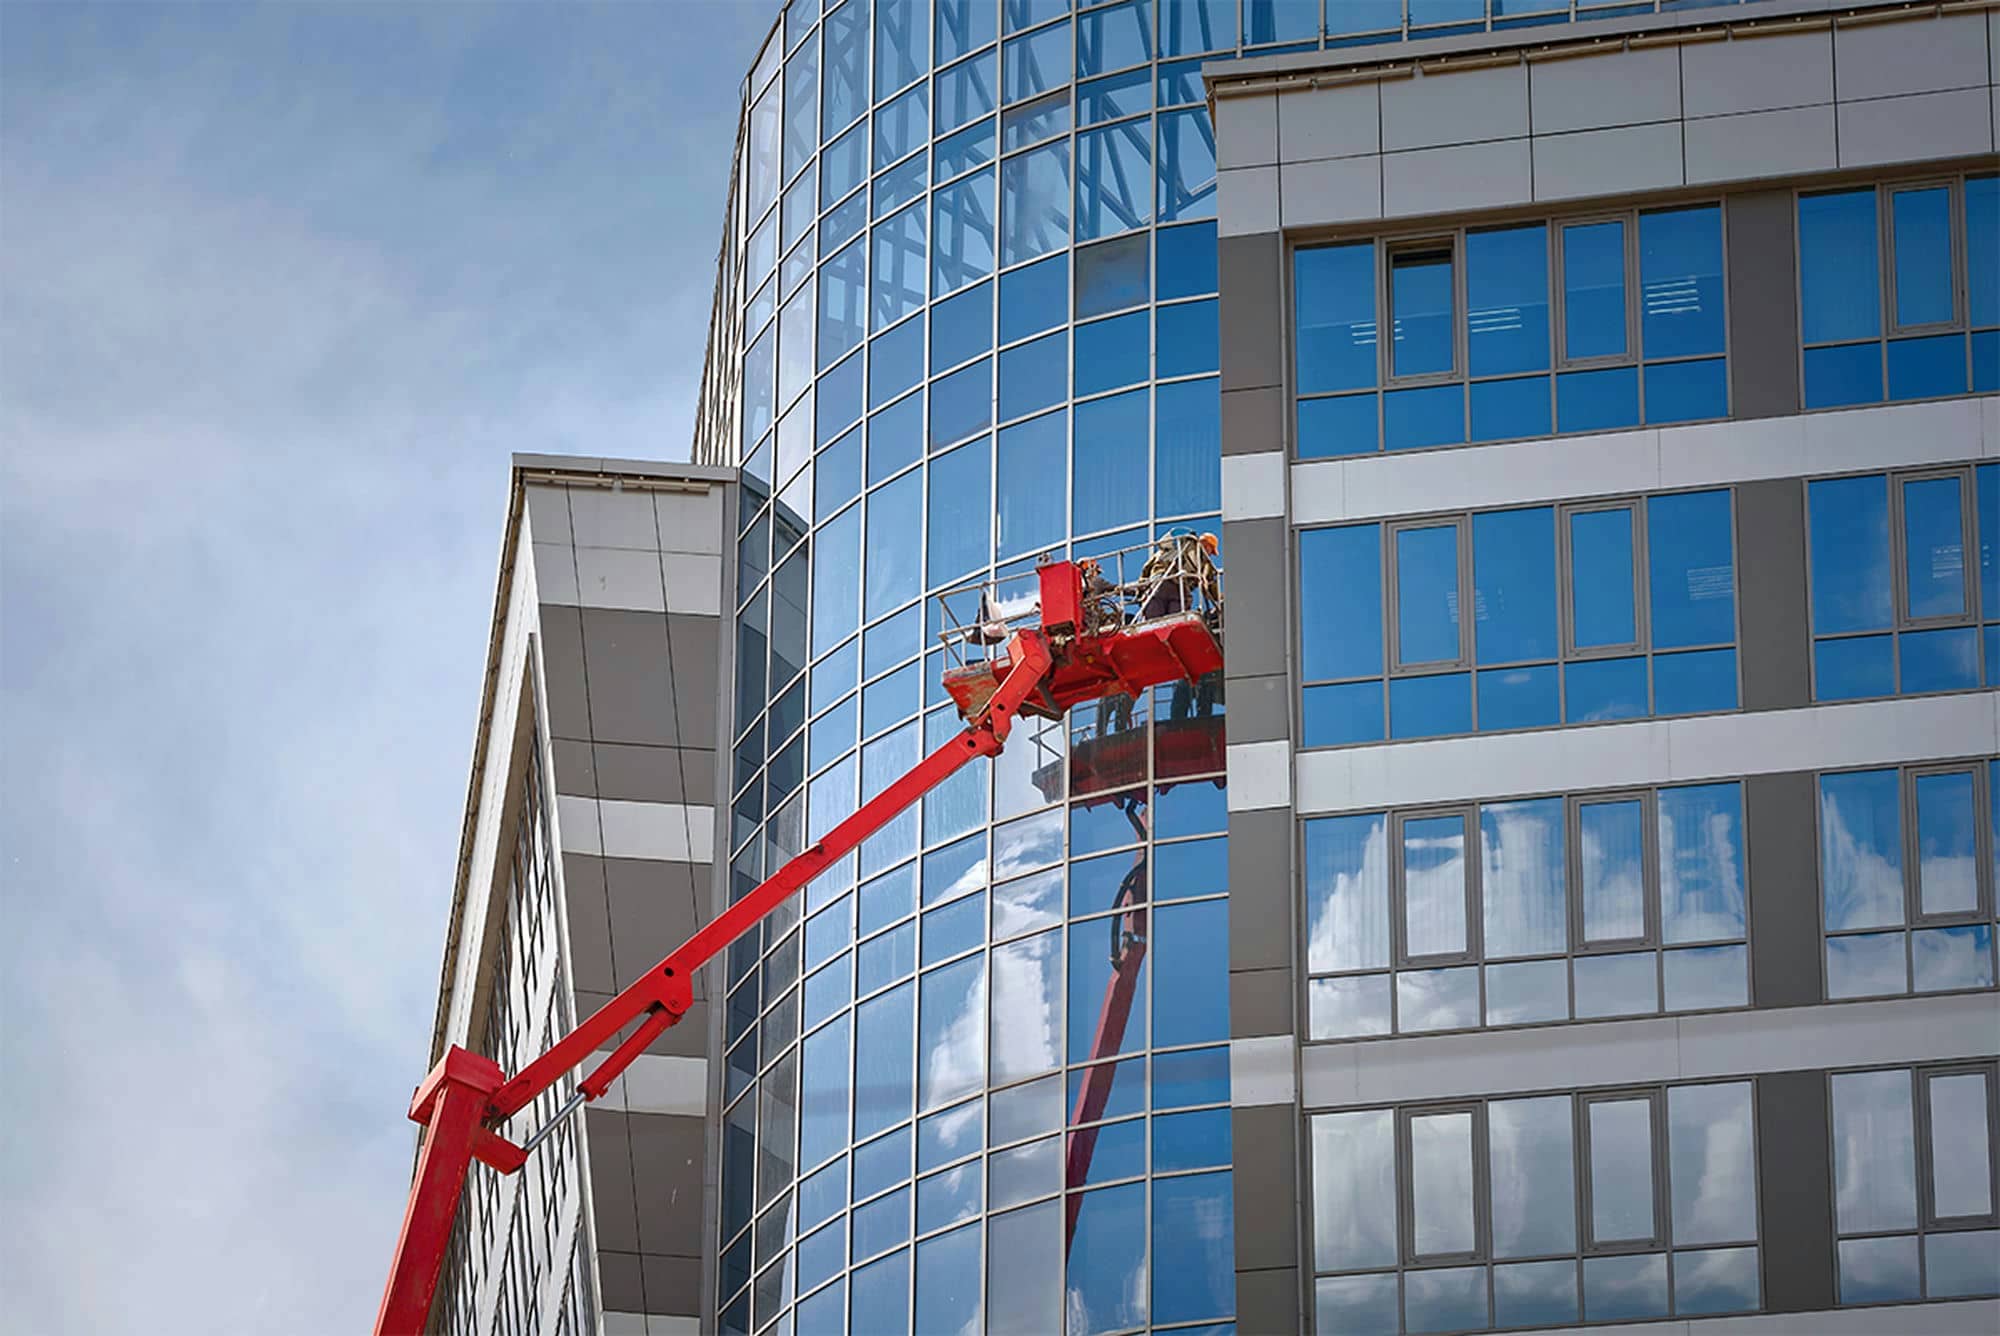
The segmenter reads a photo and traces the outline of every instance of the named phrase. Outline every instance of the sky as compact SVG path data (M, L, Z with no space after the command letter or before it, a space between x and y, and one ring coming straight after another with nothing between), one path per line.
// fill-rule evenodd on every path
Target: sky
M426 1063L513 451L684 459L697 393L740 83L778 6L774 0L632 0L617 4L43 4L0 1L0 896L0 1328L20 1332L355 1332L370 1323L401 1214L415 1140L403 1112Z

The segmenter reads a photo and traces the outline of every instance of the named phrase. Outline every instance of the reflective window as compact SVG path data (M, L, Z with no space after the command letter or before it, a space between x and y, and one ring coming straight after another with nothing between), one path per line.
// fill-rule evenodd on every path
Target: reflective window
M1077 136L1076 217L1079 242L1112 235L1144 225L1151 220L1153 203L1150 124L1143 119L1083 132Z
M1157 120L1158 149L1156 161L1158 185L1157 210L1162 223L1214 216L1216 208L1216 165L1213 127L1204 111L1192 110L1160 114Z
M1744 1007L1748 1004L1747 895L1741 787L1732 782L1664 788L1643 793L1490 802L1446 813L1368 814L1311 819L1303 823L1309 1040L1348 1039L1381 1034L1557 1022L1607 1016Z
M1988 529L2000 527L2000 515L1988 499L2000 495L2000 466L1988 464L1944 470L1812 480L1807 484L1814 689L1817 700L1838 700L1967 689L2000 680L2000 666L1985 646L2000 650L2000 630L1985 623L2000 621L2000 599L1987 558ZM1980 580L1967 569L1967 552L1981 552Z
M1123 3L1081 15L1077 21L1076 74L1085 77L1123 69L1152 59L1152 0L1127 0Z
M1005 160L1001 165L1001 265L1010 265L1059 248L1068 243L1070 226L1069 143L1059 142Z

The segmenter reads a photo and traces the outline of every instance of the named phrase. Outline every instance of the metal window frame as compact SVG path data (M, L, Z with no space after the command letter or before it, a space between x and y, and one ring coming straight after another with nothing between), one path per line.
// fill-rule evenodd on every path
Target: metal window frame
M1576 1125L1580 1206L1578 1237L1580 1257L1627 1255L1669 1251L1671 1246L1670 1183L1667 1161L1664 1087L1656 1085L1634 1089L1585 1091L1577 1093ZM1650 1238L1599 1242L1595 1235L1594 1204L1594 1169L1589 1110L1596 1104L1643 1102L1648 1105L1650 1142L1647 1162L1650 1174L1654 1232Z
M1463 343L1463 365L1458 378L1468 385L1524 379L1538 376L1551 377L1557 368L1558 343L1555 307L1560 305L1559 290L1556 286L1556 245L1550 237L1560 225L1559 220L1544 216L1494 222L1458 229L1460 265L1458 280L1461 298L1458 323ZM1545 362L1541 368L1500 372L1475 372L1470 365L1472 347L1469 246L1472 236L1514 232L1539 227L1543 234L1545 290L1549 312ZM1467 416L1468 444L1476 443L1470 440L1470 402L1468 397ZM1551 381L1550 395L1551 423L1553 428L1553 390Z
M1398 1243L1402 1267L1428 1267L1486 1263L1490 1252L1490 1159L1486 1111L1487 1099L1477 1098L1438 1104L1403 1106L1396 1109L1395 1144L1397 1190L1399 1199ZM1420 1253L1416 1244L1416 1211L1412 1125L1419 1118L1469 1114L1468 1148L1473 1190L1471 1202L1473 1248L1468 1251L1445 1253Z
M1638 280L1637 210L1630 209L1586 213L1551 221L1564 236L1569 228L1616 222L1622 226L1623 291L1625 348L1621 353L1572 357L1568 349L1567 270L1565 249L1560 238L1552 243L1551 289L1557 311L1552 313L1554 344L1553 370L1558 372L1638 365L1640 334L1636 295Z
M1465 382L1463 228L1376 237L1378 386L1382 391ZM1451 267L1448 323L1451 364L1446 370L1407 374L1396 373L1397 318L1394 309L1394 278L1398 258L1435 254L1442 251ZM1389 337L1381 336L1386 325Z
M1566 857L1574 868L1574 892L1569 898L1569 925L1573 956L1620 954L1640 950L1661 949L1658 870L1658 808L1656 787L1568 795L1566 799L1565 822ZM1614 805L1635 801L1639 803L1641 830L1642 933L1637 937L1589 939L1584 918L1584 878L1582 812L1585 807Z
M1390 971L1395 971L1478 964L1481 958L1481 893L1478 848L1478 803L1468 803L1391 812L1389 825L1390 897L1392 944ZM1405 855L1405 828L1410 821L1457 817L1462 823L1464 882L1465 945L1460 951L1412 956L1408 947L1407 869Z
M1894 614L1897 632L1978 624L1980 617L1976 499L1977 479L1971 464L1916 468L1889 472L1890 500L1891 573L1894 586ZM1962 611L1918 618L1911 612L1908 561L1909 533L1905 497L1908 484L1951 479L1959 483L1961 574L1965 589ZM1900 651L1898 655L1898 686L1900 679Z
M1985 763L1976 759L1911 765L1899 768L1906 928L1912 929L1986 922L1991 920L1994 889L1991 884L1993 851ZM1922 910L1921 847L1917 786L1922 777L1968 775L1972 782L1975 903L1972 909L1928 914Z
M1381 521L1384 545L1383 597L1386 626L1387 677L1428 676L1444 671L1470 669L1473 656L1472 618L1468 616L1468 592L1472 582L1471 511L1462 511L1428 519L1397 519ZM1458 635L1458 651L1455 658L1406 662L1402 655L1400 615L1400 556L1396 541L1403 532L1451 528L1455 535L1456 618Z
M1962 175L1954 175L1885 182L1878 185L1878 249L1883 305L1883 338L1888 339L1936 334L1961 333L1967 331L1969 267L1963 212ZM1951 292L1952 314L1951 319L1903 326L1897 314L1896 255L1894 204L1897 194L1940 188L1946 192L1949 279Z
M1644 367L1704 361L1722 358L1726 362L1732 354L1729 326L1729 265L1731 254L1727 221L1722 198L1696 199L1663 206L1634 209L1632 269L1633 328L1637 333L1636 358L1642 369L1640 379L1641 422L1650 422L1646 401ZM1643 240L1640 234L1644 219L1649 216L1688 211L1700 208L1713 208L1716 212L1717 233L1722 265L1720 276L1723 304L1723 343L1719 352L1652 356L1644 346L1644 317ZM1733 389L1729 389L1726 398L1733 403Z
M1559 622L1561 634L1560 659L1568 661L1650 656L1650 624L1647 583L1649 559L1646 524L1646 495L1557 503ZM1614 645L1581 647L1577 646L1574 607L1576 589L1572 537L1572 520L1577 515L1607 512L1625 510L1632 516L1632 573L1634 620L1634 639ZM1650 663L1649 667L1648 712L1650 716ZM1732 554L1735 545L1732 531Z
M2000 1074L1992 1061L1948 1064L1913 1068L1915 1083L1913 1114L1916 1145L1919 1229L1925 1233L1988 1229L2000 1226L2000 1144L2000 1081ZM1968 1216L1939 1217L1935 1212L1937 1162L1933 1136L1931 1085L1938 1078L1976 1076L1983 1079L1985 1091L1988 1175L1988 1211ZM1947 1172L1961 1172L1958 1165L1946 1165Z

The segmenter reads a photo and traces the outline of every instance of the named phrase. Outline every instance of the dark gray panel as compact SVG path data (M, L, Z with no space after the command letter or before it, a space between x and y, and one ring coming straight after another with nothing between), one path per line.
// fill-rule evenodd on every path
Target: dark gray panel
M1292 1034L1294 1027L1294 984L1291 968L1232 971L1229 977L1230 995L1230 1038L1243 1038Z
M699 1258L703 1214L700 1209L705 1120L695 1117L637 1113L627 1115L630 1132L632 1175L637 1197L637 1224L640 1250L644 1253Z
M1238 1271L1236 1276L1237 1308L1236 1330L1244 1336L1292 1336L1300 1331L1299 1273L1295 1267L1260 1270ZM1239 1231L1242 1218L1239 1210Z
M640 1256L636 1254L600 1251L598 1255L599 1273L602 1286L601 1304L603 1311L619 1313L642 1313L647 1311Z
M699 1258L645 1254L641 1259L643 1266L646 1312L653 1314L697 1316L701 1313L701 1263Z
M548 724L551 737L588 740L590 731L579 608L543 604L539 608L541 627L540 639L549 718Z
M722 642L719 619L695 614L668 614L668 635L671 643L674 708L678 715L680 745L697 748L715 748L723 703L720 693L720 658Z
M1817 1070L1758 1076L1756 1082L1760 1237L1765 1312L1806 1312L1829 1309L1835 1305L1833 1206L1829 1166L1830 1125L1825 1074Z
M714 754L709 749L688 749L599 742L594 748L597 795L609 799L714 805Z
M1734 418L1757 418L1795 414L1801 410L1795 275L1795 208L1790 190L1732 193L1725 202L1728 261L1728 334L1731 413Z
M1745 780L1745 809L1749 928L1753 1007L1808 1006L1823 1001L1822 958L1812 776L1800 773L1752 776Z
M628 1115L618 1111L586 1107L584 1113L598 1246L609 1251L638 1252L639 1243L630 1146L626 1123Z
M1225 673L1231 679L1284 673L1286 669L1287 620L1284 587L1286 527L1282 518L1269 518L1227 522L1223 525L1222 548L1226 567L1225 640Z
M1754 710L1794 708L1810 704L1809 647L1805 534L1802 486L1795 480L1777 479L1742 484L1736 490L1736 524L1743 709Z
M1221 237L1218 241L1220 368L1222 390L1282 386L1282 240L1276 233Z
M597 740L673 746L678 740L673 711L664 614L623 610L583 608L581 620L593 739Z
M1225 391L1221 397L1222 454L1227 455L1248 454L1283 449L1285 444L1283 391L1274 387Z
M603 860L616 986L622 990L691 936L698 925L695 896L695 870L707 871L705 865L634 859L608 858Z
M615 992L610 928L602 858L566 852L562 857L564 889L571 954L571 974L574 988L602 992Z
M1231 1109L1234 1174L1236 1267L1241 1271L1298 1265L1296 1192L1300 1174L1296 1146L1296 1110L1291 1104L1274 1106L1242 1107Z
M1291 810L1279 808L1230 813L1228 850L1230 890L1229 906L1230 966L1232 970L1289 969L1293 958L1292 941L1293 900L1290 874Z
M1289 698L1286 678L1281 675L1267 675L1256 677L1231 677L1227 679L1228 715L1227 733L1230 742L1256 742L1288 739L1290 735Z
M566 795L592 797L598 795L595 765L589 743L580 740L552 739L552 753L554 769L553 784L555 792Z

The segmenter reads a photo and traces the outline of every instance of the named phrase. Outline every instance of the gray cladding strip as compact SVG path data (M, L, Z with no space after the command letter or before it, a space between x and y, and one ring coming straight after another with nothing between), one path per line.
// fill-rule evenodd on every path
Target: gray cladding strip
M1809 656L1811 642L1806 601L1807 578L1803 489L1794 478L1738 483L1735 493L1737 559L1739 652L1744 710L1797 709L1811 704Z
M604 1310L693 1317L701 1311L703 1215L699 1208L707 1119L587 1108L585 1114Z
M1824 999L1822 938L1820 924L1813 776L1790 773L1746 778L1744 782L1748 916L1753 1008L1808 1007Z
M1833 1201L1829 1167L1830 1127L1827 1080L1821 1071L1799 1071L1760 1076L1756 1082L1756 1127L1762 1286L1766 1312L1802 1312L1832 1308L1836 1301L1834 1278Z
M1727 255L1730 416L1739 419L1789 415L1801 411L1801 394L1795 268L1795 205L1792 191L1782 189L1732 193L1724 197Z
M1220 369L1220 388L1225 391L1278 387L1286 382L1283 374L1284 246L1276 232L1218 238ZM1235 441L1225 430L1222 448L1225 454L1272 448L1268 442Z

